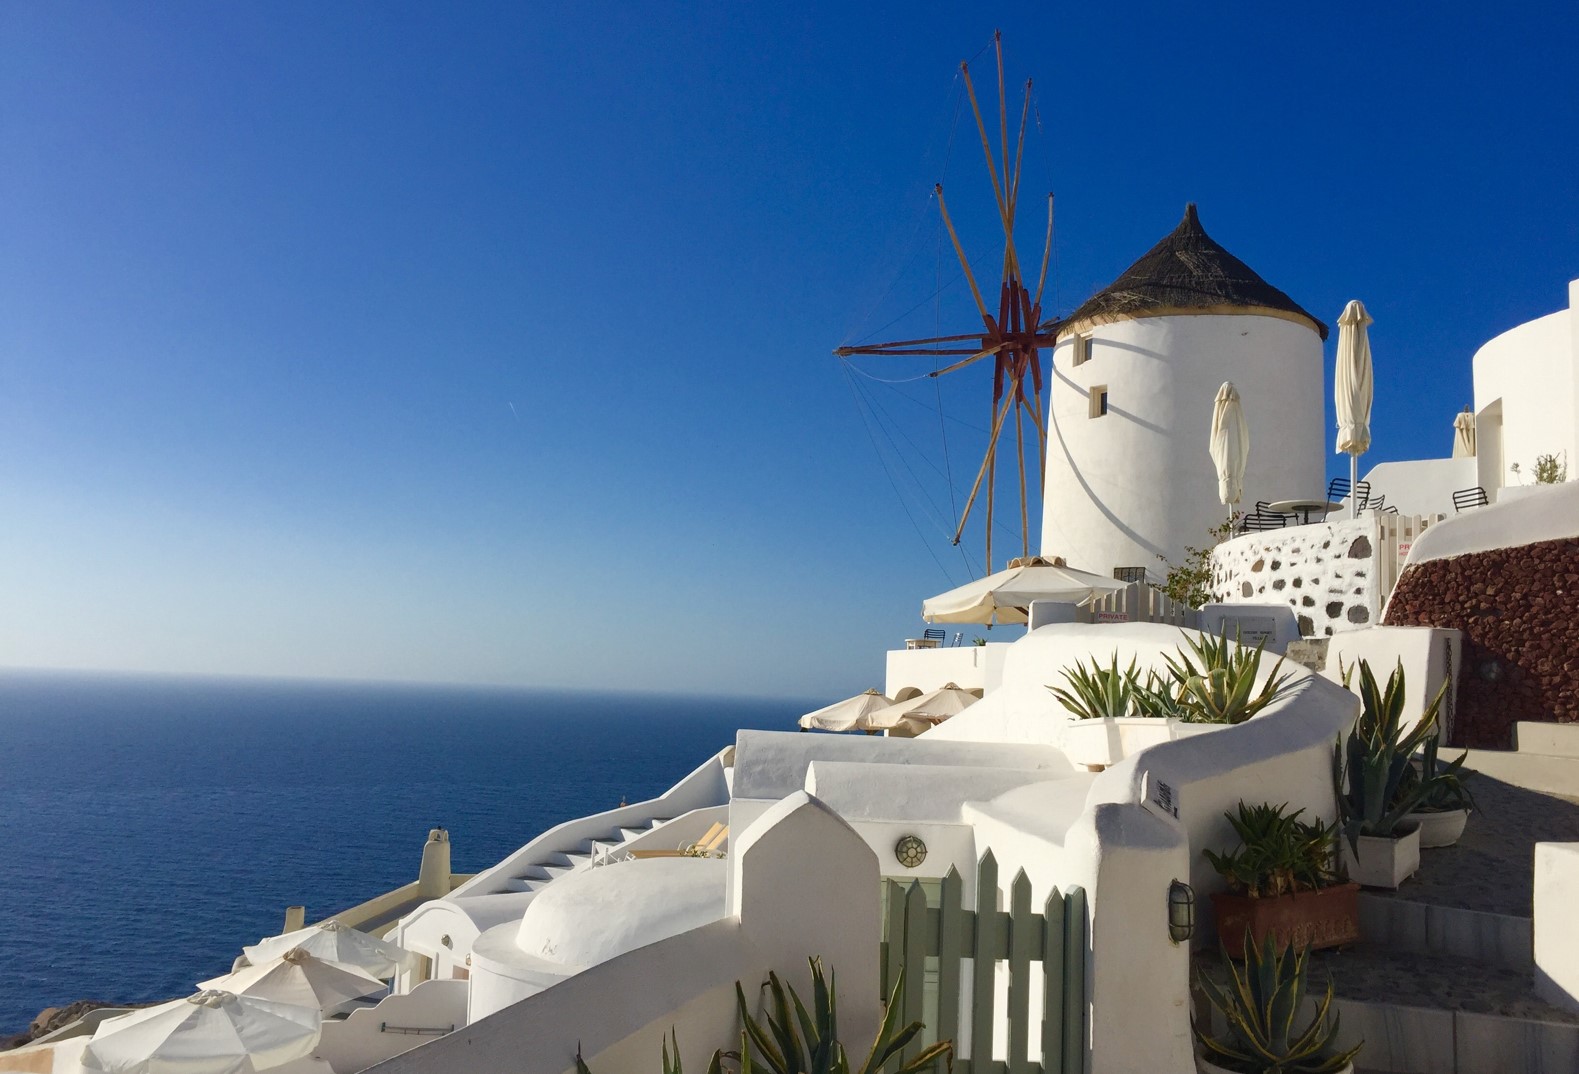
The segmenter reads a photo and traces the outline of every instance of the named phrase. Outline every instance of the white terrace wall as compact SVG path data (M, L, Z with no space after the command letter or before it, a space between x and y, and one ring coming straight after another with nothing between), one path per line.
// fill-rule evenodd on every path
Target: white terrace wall
M313 1056L328 1063L337 1074L352 1074L416 1047L466 1023L468 982L460 980L435 980L422 983L407 994L389 996L373 1007L356 1010L343 1020L326 1022Z
M704 1069L713 1049L738 1045L734 985L740 980L750 994L772 968L805 995L811 987L806 957L819 954L839 978L841 1035L852 1041L870 1040L880 1019L879 980L880 906L877 861L860 837L833 812L810 796L799 792L779 803L736 839L731 857L732 881L729 917L615 957L454 1032L371 1068L389 1074L570 1074L578 1047L592 1070L601 1074L657 1069L661 1039L674 1029L686 1068Z
M1360 517L1245 534L1225 542L1213 550L1213 588L1219 602L1230 604L1287 603L1294 611L1303 637L1331 636L1380 623L1383 608L1414 543L1430 525L1443 519L1443 515L1416 516L1367 512Z

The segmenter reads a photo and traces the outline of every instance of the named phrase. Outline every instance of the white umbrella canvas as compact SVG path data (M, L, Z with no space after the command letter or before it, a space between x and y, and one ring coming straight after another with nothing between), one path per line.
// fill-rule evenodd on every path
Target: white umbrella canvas
M895 701L874 689L869 689L861 694L838 702L802 716L797 723L801 728L807 730L844 731L861 730L861 719L872 713L888 707Z
M862 726L865 730L881 730L894 728L908 723L922 727L941 722L961 712L980 699L979 692L962 688L951 682L942 687L907 700L897 702L866 717Z
M1229 509L1231 519L1234 507L1242 500L1244 476L1247 466L1250 447L1249 434L1239 393L1231 382L1224 382L1219 389L1214 402L1210 431L1209 452L1217 472L1220 502Z
M104 1021L97 1029L81 1056L83 1069L108 1074L253 1074L309 1055L318 1042L323 1018L317 1009L252 998L214 990Z
M1373 321L1360 301L1351 299L1338 319L1339 330L1335 384L1335 399L1338 427L1335 451L1351 455L1350 487L1351 517L1359 513L1354 491L1357 482L1357 457L1368 449L1370 442L1370 420L1373 398L1373 379L1372 360L1367 328Z
M1027 622L1029 605L1037 599L1085 603L1125 588L1126 584L1115 579L1082 571L1035 557L1027 561L1012 562L1010 567L924 601L921 617L928 622L985 624L989 623L1022 624Z
M300 948L321 959L355 967L381 979L389 978L399 971L408 971L417 967L420 957L392 942L377 938L335 921L329 921L268 939L242 949L245 956L252 965L262 965L295 948Z
M384 982L353 966L318 958L302 948L294 948L266 963L246 967L219 978L203 983L203 987L216 988L244 996L311 1007L328 1013L350 1002L385 990Z

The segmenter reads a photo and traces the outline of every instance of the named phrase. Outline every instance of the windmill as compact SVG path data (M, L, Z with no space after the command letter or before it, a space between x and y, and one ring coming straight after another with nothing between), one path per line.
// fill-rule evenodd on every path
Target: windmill
M1039 483L1045 476L1046 430L1042 415L1042 374L1039 350L1053 346L1053 323L1041 324L1041 299L1046 280L1053 226L1053 196L1049 193L1046 235L1035 294L1028 291L1015 242L1015 227L1032 82L1027 79L1012 169L1009 156L1008 117L1001 32L995 32L1000 120L1000 156L996 160L967 63L959 64L982 146L1004 234L1002 269L996 313L988 306L950 218L941 182L934 187L940 214L983 323L983 331L838 348L833 352L841 358L862 355L898 356L903 355L962 356L960 360L930 374L937 378L991 357L994 363L990 430L986 451L951 542L957 546L984 483L986 494L986 572L993 571L992 543L998 447L1012 413L1020 499L1022 555L1030 555L1029 506L1024 440L1024 418L1027 413L1037 434ZM1032 397L1026 395L1029 377Z

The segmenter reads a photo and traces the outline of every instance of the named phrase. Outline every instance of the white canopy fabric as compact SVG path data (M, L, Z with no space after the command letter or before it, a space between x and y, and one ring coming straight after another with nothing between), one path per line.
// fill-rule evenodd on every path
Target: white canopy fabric
M391 942L377 938L335 921L330 921L267 939L243 949L245 957L254 966L266 964L297 947L321 959L354 967L381 979L391 977L398 971L415 969L420 961L419 956Z
M1248 461L1250 446L1249 434L1239 394L1231 382L1223 382L1215 398L1211 423L1209 451L1217 472L1220 504L1231 507L1242 499L1244 476Z
M193 996L104 1021L82 1053L82 1068L108 1074L253 1074L309 1055L318 1042L322 1020L319 1010L216 991L205 991Z
M863 729L872 730L890 729L910 722L922 727L942 721L956 715L980 699L980 692L961 688L951 682L942 687L908 700L897 702L866 717Z
M1114 579L1034 559L1031 563L1010 567L924 601L921 617L929 623L988 623L1023 624L1027 622L1027 608L1036 599L1087 603L1104 595L1124 589L1126 584Z
M263 964L245 967L228 975L203 983L203 987L220 989L242 996L312 1007L327 1014L350 1001L378 993L386 988L382 981L355 966L317 958L303 948L293 948L277 958Z
M863 693L804 715L797 721L800 727L808 730L843 731L862 730L862 720L870 714L890 706L894 703L892 699L874 689L869 689Z
M1367 327L1374 322L1360 301L1351 299L1338 319L1339 331L1335 388L1335 398L1338 427L1335 451L1356 457L1366 451L1370 444L1370 419L1373 397L1373 370Z
M1467 410L1457 415L1454 422L1454 442L1452 457L1456 458L1476 456L1476 431L1475 416Z

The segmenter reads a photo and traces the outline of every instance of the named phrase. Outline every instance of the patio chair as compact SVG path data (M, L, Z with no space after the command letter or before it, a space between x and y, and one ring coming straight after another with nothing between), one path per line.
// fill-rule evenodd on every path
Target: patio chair
M1386 506L1386 497L1383 495L1372 499L1367 497L1361 501L1361 508L1367 510L1383 511Z
M924 639L934 640L940 643L946 639L946 630L942 628L925 628L922 635Z
M1472 488L1455 491L1452 495L1456 513L1468 508L1489 505L1489 500L1486 490L1482 487L1476 486Z
M1240 522L1239 529L1240 533L1264 531L1283 528L1286 524L1288 517L1278 514L1259 511L1252 513L1246 514Z
M630 851L629 856L635 860L666 857L709 857L721 855L723 846L728 838L729 828L727 824L714 822L702 838L693 843L683 845L674 849L641 849Z

